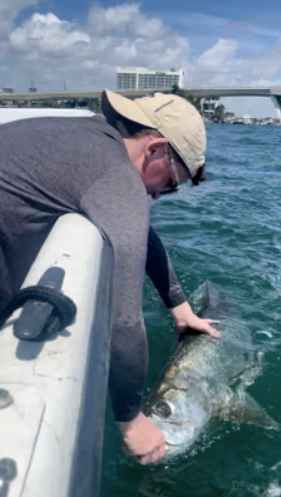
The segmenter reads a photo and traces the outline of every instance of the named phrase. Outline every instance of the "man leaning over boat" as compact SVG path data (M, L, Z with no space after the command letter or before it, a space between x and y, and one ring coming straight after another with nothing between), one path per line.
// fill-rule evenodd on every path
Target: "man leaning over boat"
M142 395L148 360L147 342L142 307L144 272L148 273L176 324L179 337L187 327L218 337L220 333L211 325L217 321L200 318L194 315L178 282L170 260L159 237L150 226L148 194L154 199L177 190L180 184L190 179L195 186L205 179L204 157L206 145L204 124L198 110L179 96L159 93L132 101L111 91L104 91L101 100L103 116L85 117L46 117L22 120L2 125L0 131L0 310L20 288L32 264L58 217L68 212L77 212L89 218L110 240L114 253L112 329L109 389L114 416L122 437L124 451L142 464L155 462L165 454L164 434L141 412Z

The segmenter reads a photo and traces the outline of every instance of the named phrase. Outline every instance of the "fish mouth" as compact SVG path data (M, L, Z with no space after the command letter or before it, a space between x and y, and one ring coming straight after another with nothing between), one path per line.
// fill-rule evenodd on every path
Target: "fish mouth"
M174 442L174 443L170 441L165 440L165 445L172 448L174 447L178 447L182 445L182 444Z

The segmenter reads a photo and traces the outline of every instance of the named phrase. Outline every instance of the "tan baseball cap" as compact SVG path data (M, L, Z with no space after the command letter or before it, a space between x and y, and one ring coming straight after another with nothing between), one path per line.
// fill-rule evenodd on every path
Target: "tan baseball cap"
M109 119L112 115L113 110L122 116L141 125L158 130L168 141L184 162L193 178L196 174L199 168L203 165L205 160L204 156L206 147L206 135L204 123L200 114L194 106L181 97L173 94L156 93L152 96L149 96L132 100L109 90L103 90L101 98L101 108L104 115Z

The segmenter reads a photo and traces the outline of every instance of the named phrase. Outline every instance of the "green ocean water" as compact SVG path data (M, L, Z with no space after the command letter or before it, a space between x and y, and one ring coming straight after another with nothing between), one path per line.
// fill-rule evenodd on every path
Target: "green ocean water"
M253 339L253 346L265 351L265 364L262 374L247 391L281 424L281 270L281 127L242 125L207 125L208 147L206 158L209 174L208 181L196 188L184 187L182 192L171 197L164 198L151 205L151 221L167 248L187 298L206 278L215 284L248 327ZM265 430L252 425L242 425L238 428L228 423L221 422L221 429L198 450L183 456L168 465L161 464L154 467L143 467L124 456L120 446L120 438L114 423L110 407L108 405L106 421L100 497L181 497L185 496L196 497L248 497L253 496L276 497L281 496L281 433ZM144 291L144 309L149 348L150 360L146 384L147 388L173 351L175 344L175 330L166 310L151 283L146 279Z

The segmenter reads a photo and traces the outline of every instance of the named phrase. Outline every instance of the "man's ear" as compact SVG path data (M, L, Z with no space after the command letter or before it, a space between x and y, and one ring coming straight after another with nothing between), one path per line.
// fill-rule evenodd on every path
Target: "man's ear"
M147 146L146 153L147 158L149 158L156 154L160 157L160 153L165 154L165 150L167 149L168 141L166 138L158 137L152 137L152 139L148 142Z

